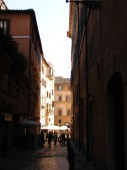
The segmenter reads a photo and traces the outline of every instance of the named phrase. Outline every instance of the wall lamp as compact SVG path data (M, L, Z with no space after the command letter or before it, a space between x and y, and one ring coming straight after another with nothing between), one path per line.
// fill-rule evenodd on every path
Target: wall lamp
M89 1L85 0L81 1L77 0L69 0L71 1L67 0L66 1L66 3L71 2L75 2L76 6L77 5L80 3L85 5L89 8L94 10L99 9L100 9L101 3L99 0L94 1L94 0Z

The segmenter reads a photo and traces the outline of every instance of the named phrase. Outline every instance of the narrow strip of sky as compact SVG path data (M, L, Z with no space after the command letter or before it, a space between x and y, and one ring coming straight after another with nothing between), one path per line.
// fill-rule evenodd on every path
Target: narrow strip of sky
M6 4L9 9L30 9L30 8L35 10L38 25L42 46L44 52L44 56L47 61L49 61L54 65L55 75L56 76L70 77L71 65L71 41L67 36L67 32L69 24L69 5L65 3L67 2L64 0L17 0L19 1L11 0L4 0Z

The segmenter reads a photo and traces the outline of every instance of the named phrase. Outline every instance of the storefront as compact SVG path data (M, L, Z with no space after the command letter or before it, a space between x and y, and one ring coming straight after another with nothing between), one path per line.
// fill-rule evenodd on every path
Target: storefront
M29 148L27 149L37 148L38 144L38 138L40 131L40 124L39 124L36 122L32 120L26 118L21 122L20 135L21 133L20 138L20 147L23 148Z

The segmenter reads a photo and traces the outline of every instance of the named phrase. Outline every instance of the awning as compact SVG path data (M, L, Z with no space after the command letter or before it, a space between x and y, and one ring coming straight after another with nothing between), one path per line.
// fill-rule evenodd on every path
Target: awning
M61 131L62 130L65 130L70 129L65 125L59 127Z
M50 130L66 130L70 128L66 128L68 127L64 125L59 127L60 126L50 125L48 126L43 127L40 129L44 129L47 130L45 129Z
M59 127L54 125L50 125L48 126L42 127L41 129L54 130L59 130Z
M34 126L38 125L38 123L32 120L26 118L22 121L24 122L21 122L22 125L27 126Z

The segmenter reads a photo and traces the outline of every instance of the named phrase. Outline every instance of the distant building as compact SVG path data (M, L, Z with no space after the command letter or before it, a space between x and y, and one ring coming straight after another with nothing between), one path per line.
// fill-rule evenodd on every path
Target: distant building
M4 1L2 0L0 0L0 10L4 10L8 9Z
M54 71L53 66L50 62L49 64L43 57L42 61L42 65L41 78L41 106L40 117L41 127L42 127L50 125L54 125L54 104L53 106L54 100Z
M70 126L71 124L72 115L71 112L71 97L70 82L70 78L56 77L55 78L54 98L54 125L60 126L62 125L66 125Z

